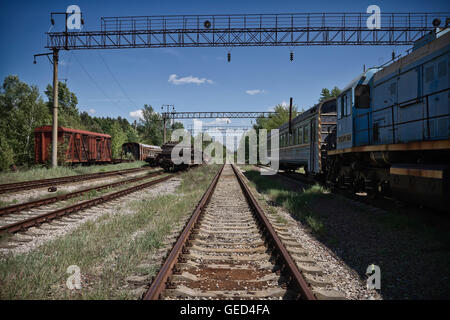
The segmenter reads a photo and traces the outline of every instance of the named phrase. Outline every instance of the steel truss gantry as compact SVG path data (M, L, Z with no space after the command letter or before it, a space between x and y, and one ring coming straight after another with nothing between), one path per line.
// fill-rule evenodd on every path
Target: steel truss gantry
M130 17L101 17L101 31L65 32L47 32L47 48L54 49L109 49L132 48L183 47L224 47L247 46L294 46L317 45L410 45L427 33L434 29L433 22L436 18L446 24L449 13L381 13L379 29L368 29L367 22L371 15L366 13L318 13L207 15L142 16Z
M251 118L268 117L276 112L163 112L162 115L163 119L191 119L212 118Z

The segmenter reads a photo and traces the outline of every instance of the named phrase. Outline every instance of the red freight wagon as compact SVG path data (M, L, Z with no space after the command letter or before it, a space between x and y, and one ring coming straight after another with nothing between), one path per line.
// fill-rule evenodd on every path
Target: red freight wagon
M106 134L92 132L67 128L63 127L58 127L58 161L64 153L64 162L73 163L98 163L111 162L112 158L111 151L111 136ZM52 130L51 126L35 127L35 159L36 163L44 163L51 159L51 152Z

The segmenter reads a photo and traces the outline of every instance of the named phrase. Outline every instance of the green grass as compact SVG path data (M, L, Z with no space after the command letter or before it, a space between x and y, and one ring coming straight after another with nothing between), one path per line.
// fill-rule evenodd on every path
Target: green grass
M127 207L135 210L135 214L106 214L95 221L87 222L69 234L48 242L39 248L26 254L10 256L0 262L0 299L125 299L132 298L130 291L124 288L126 277L140 271L138 266L160 247L164 238L180 218L191 213L218 170L218 166L203 166L181 174L182 181L175 194L162 195L155 198L131 202ZM66 270L69 265L77 265L81 268L82 290L67 290L65 283L68 277ZM156 273L156 266L151 266L146 272ZM132 237L138 232L138 236Z
M255 170L248 166L245 174L249 181L251 186L261 193L266 195L272 203L281 206L287 210L295 219L299 220L307 225L316 233L321 234L325 233L325 227L319 216L312 210L310 204L314 201L320 200L320 199L327 191L321 186L317 184L309 187L304 190L294 191L288 189L279 182L274 180L269 177L261 175L259 171Z
M79 165L69 166L60 166L56 168L48 168L41 166L37 166L13 172L0 172L0 184L42 179L53 178L76 175L119 170L143 167L146 163L142 161L135 161L137 162L101 165L83 166Z

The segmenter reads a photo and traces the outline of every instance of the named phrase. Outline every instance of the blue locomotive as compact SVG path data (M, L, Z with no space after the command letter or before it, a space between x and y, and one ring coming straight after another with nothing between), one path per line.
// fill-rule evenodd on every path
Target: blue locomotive
M329 184L357 192L390 194L430 206L448 210L450 195L449 189L450 151L450 109L449 98L450 34L449 29L445 28L431 33L416 42L410 53L383 68L371 68L349 83L336 99L337 116L335 130L336 143L327 145L326 162L318 163L306 163L305 171L321 175ZM280 168L296 168L295 162L284 150L292 138L285 138L287 125L283 125L280 129ZM319 141L320 130L309 131L316 136L309 139L311 144ZM294 143L289 154L294 154L299 146Z

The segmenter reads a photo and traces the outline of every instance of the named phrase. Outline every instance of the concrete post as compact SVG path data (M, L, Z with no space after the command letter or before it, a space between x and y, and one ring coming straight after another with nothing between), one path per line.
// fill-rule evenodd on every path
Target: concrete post
M56 168L58 166L57 159L57 154L58 132L58 75L58 65L59 53L58 49L53 49L53 104L52 139L52 168Z

